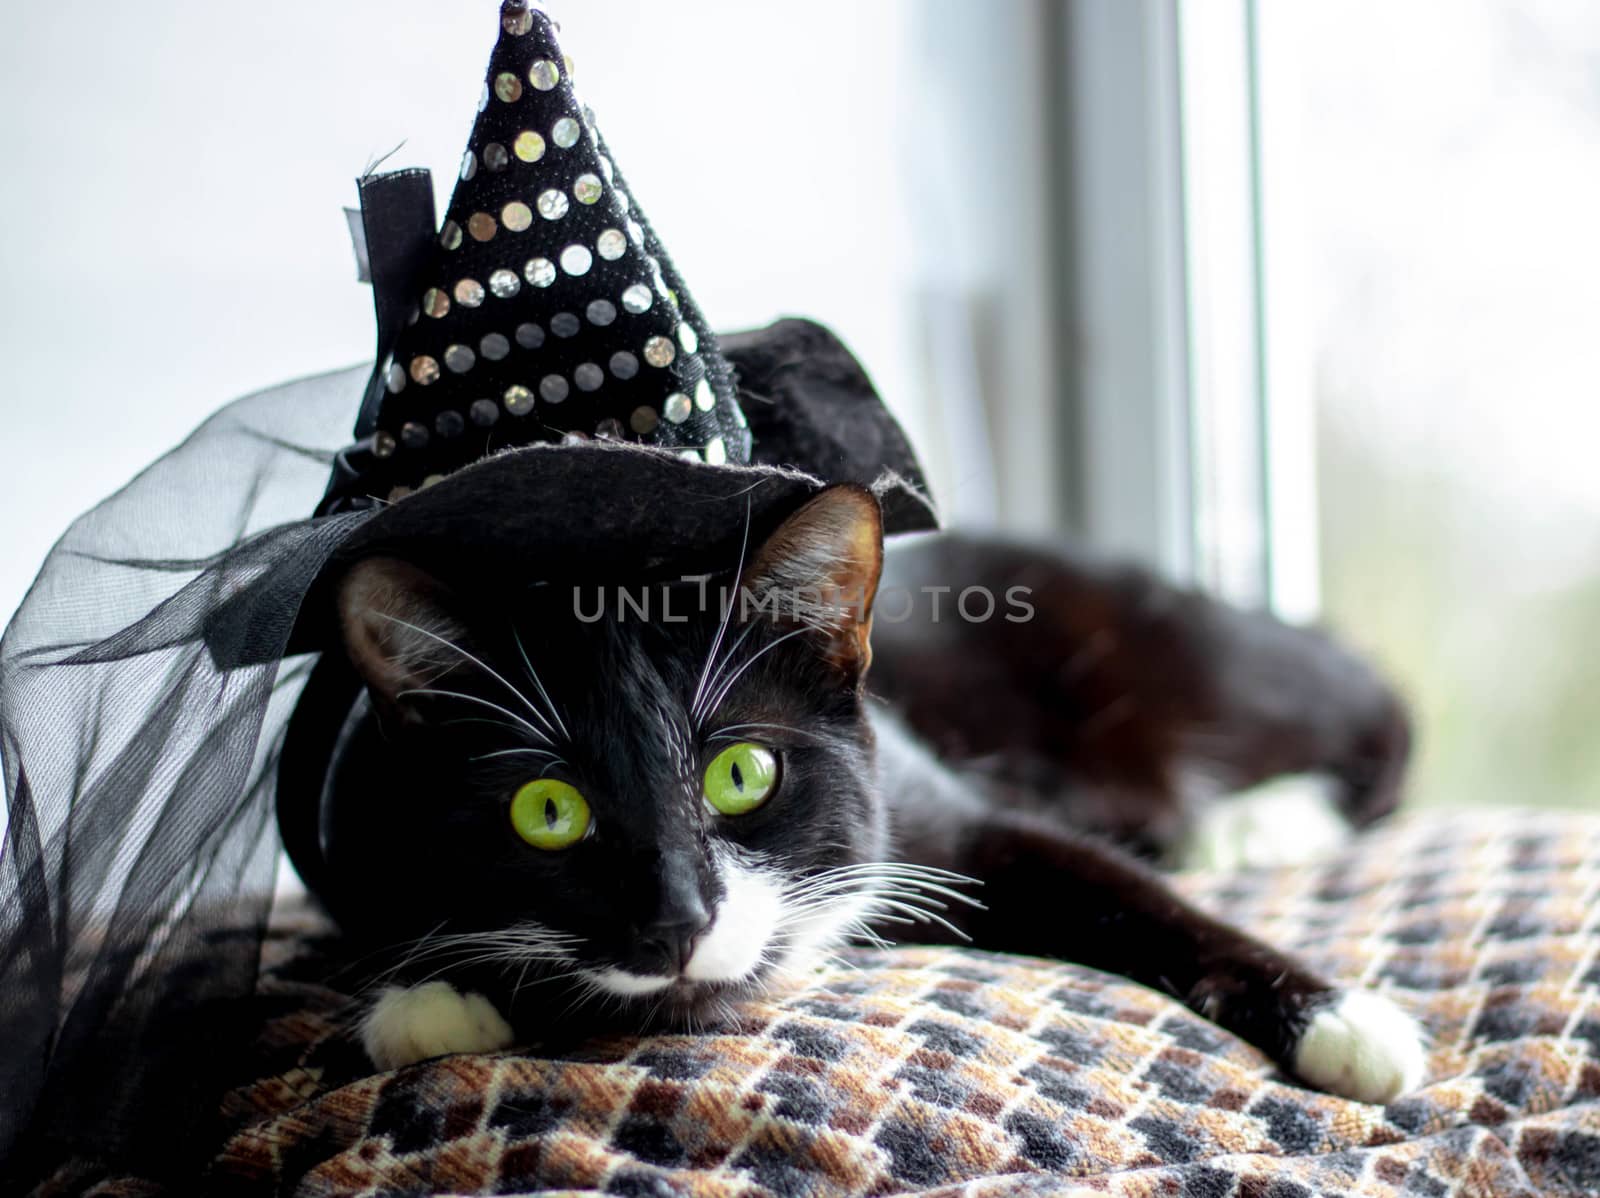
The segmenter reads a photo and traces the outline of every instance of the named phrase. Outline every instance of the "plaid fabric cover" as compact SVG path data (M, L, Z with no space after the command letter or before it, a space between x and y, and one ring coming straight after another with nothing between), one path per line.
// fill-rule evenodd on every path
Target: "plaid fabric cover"
M283 924L272 943L261 995L279 1012L263 1025L259 1059L223 1107L232 1131L215 1156L213 1182L220 1193L317 1196L523 1193L550 1190L631 1195L1101 1194L1198 1198L1308 1198L1312 1195L1600 1195L1600 967L1594 898L1600 887L1600 818L1498 812L1404 820L1371 834L1326 867L1181 878L1187 894L1342 980L1384 988L1423 1020L1432 1036L1430 1083L1385 1109L1309 1092L1288 1082L1257 1052L1157 993L1076 966L950 950L859 951L802 990L746 1007L738 1023L690 1035L605 1040L566 1060L517 1053L440 1059L374 1077L350 1041L351 1000L329 983L309 916ZM126 1179L97 1192L124 1195L150 1192Z

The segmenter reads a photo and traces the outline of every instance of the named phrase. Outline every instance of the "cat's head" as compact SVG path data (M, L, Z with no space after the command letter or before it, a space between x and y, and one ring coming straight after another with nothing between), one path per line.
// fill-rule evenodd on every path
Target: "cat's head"
M324 826L328 862L348 896L343 916L372 933L420 937L417 962L443 969L489 966L526 985L557 982L627 1005L689 1014L718 998L747 993L841 941L897 891L883 859L886 835L863 699L872 603L883 559L879 504L862 488L838 485L821 493L746 554L737 575L624 591L546 586L505 594L465 593L396 558L371 558L353 567L339 591L344 642L368 689L372 712L346 740Z

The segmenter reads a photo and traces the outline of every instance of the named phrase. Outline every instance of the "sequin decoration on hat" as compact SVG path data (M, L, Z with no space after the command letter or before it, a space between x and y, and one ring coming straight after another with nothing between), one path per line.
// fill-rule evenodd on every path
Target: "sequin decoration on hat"
M579 100L549 17L523 0L510 0L501 7L500 34L486 75L487 98L477 117L460 176L436 247L416 278L411 301L422 318L404 325L391 349L392 378L412 384L385 393L372 437L391 452L370 457L354 490L382 498L507 447L603 429L626 438L736 464L750 460L750 437L738 407L732 371L599 133L592 112ZM685 396L705 396L710 402L687 404Z

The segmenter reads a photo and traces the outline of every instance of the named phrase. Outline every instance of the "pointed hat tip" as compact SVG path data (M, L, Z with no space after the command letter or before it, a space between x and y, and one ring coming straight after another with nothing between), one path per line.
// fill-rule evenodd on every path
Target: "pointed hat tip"
M532 17L528 0L502 0L500 7L500 24L505 33L515 36L519 36L528 33L532 27Z

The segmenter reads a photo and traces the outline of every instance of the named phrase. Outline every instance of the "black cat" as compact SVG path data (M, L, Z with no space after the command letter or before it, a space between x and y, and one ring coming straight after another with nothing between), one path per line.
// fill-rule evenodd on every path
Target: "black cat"
M1405 717L1381 682L1326 640L1165 587L1142 574L1035 548L943 536L895 551L886 584L878 503L864 489L839 485L820 494L747 555L736 576L609 594L548 586L506 595L458 594L408 562L372 557L353 566L339 591L344 642L367 691L345 725L325 791L311 886L349 933L393 950L395 963L362 1025L365 1047L382 1068L438 1054L568 1038L598 1026L690 1026L853 941L953 942L1078 962L1158 987L1269 1053L1307 1082L1365 1101L1385 1101L1421 1082L1423 1055L1416 1025L1383 996L1338 988L1271 948L1193 909L1112 840L1148 855L1172 849L1206 801L1192 774L1225 791L1286 771L1320 771L1338 780L1345 817L1360 823L1391 807L1408 746ZM864 682L876 646L875 697Z

